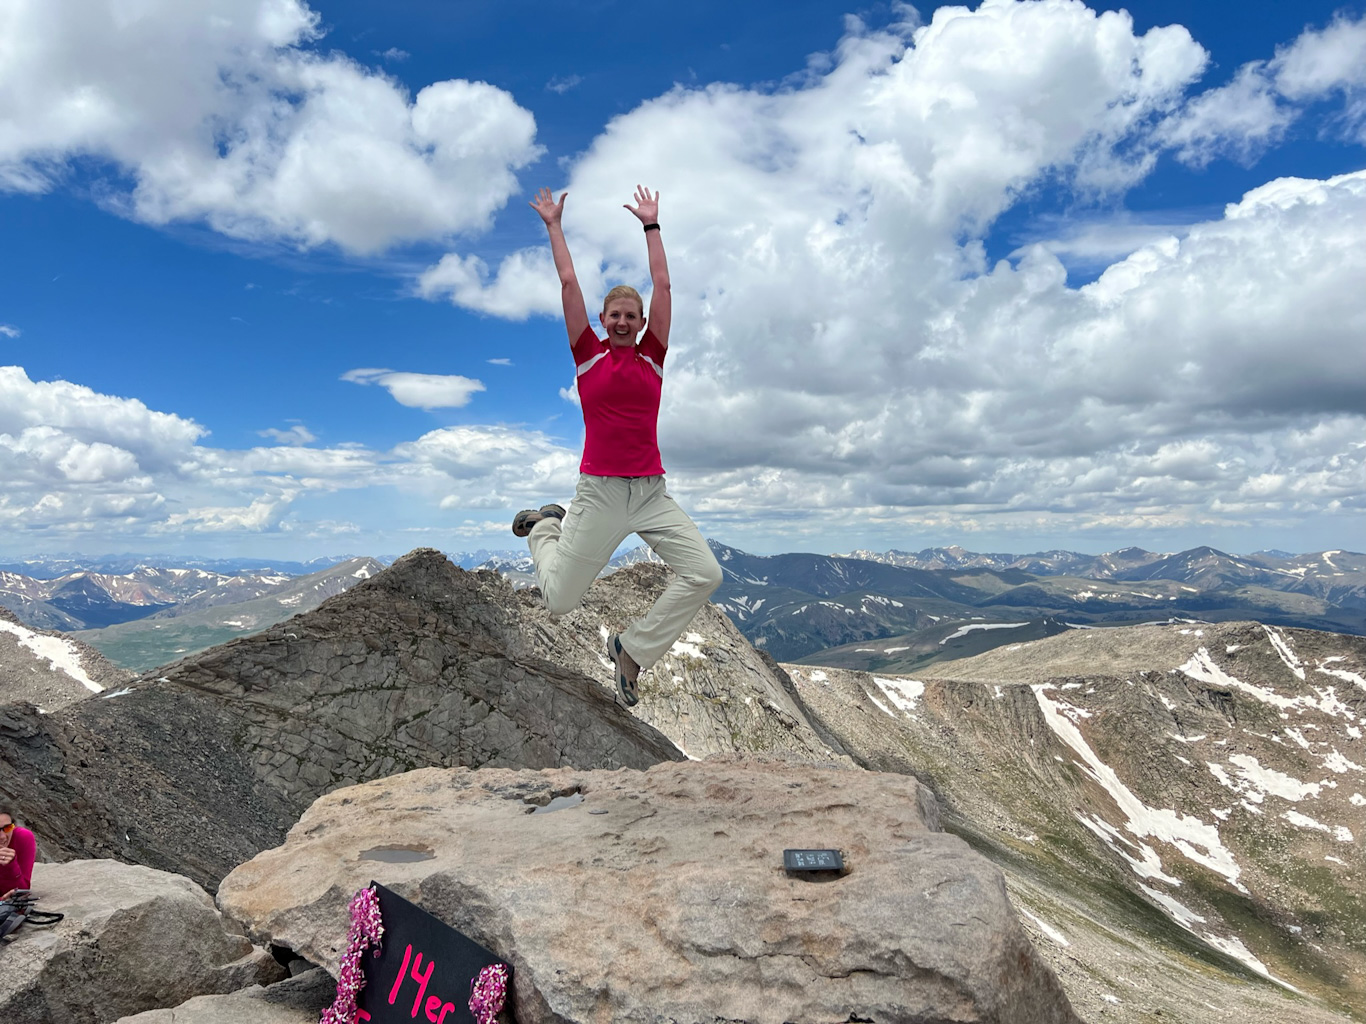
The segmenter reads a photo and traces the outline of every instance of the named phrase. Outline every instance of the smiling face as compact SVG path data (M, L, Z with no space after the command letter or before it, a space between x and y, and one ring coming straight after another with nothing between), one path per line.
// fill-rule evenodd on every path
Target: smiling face
M599 319L609 336L609 341L616 346L634 345L637 337L645 325L642 303L637 295L609 295Z

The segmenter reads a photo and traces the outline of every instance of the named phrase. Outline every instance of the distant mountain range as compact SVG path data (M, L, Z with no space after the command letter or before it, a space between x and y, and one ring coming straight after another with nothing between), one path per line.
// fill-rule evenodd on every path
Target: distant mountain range
M398 555L363 556L348 554L320 557L304 561L273 560L254 558L211 559L190 557L123 553L114 555L86 556L67 553L58 555L37 555L21 558L0 559L0 572L48 581L81 573L108 575L136 575L138 570L147 568L201 570L211 574L230 576L257 574L295 577L311 574L359 557L369 557L385 566L395 561ZM514 558L527 553L523 550L478 550L471 552L447 552L447 556L455 565L469 569L495 558Z
M1284 557L1284 553L1236 556L1204 546L1172 555L1131 548L1096 556L1058 550L1028 555L980 554L957 548L930 549L916 553L859 551L846 556L791 554L757 557L712 541L725 581L712 599L727 612L750 641L779 659L874 671L914 671L936 661L972 655L1002 644L1051 635L1067 628L1188 618L1215 621L1251 619L1272 624L1355 634L1366 634L1366 555L1342 550Z
M1335 550L1297 556L1274 550L1234 556L1206 546L1174 554L1128 548L1095 556L1060 550L1023 555L973 552L957 547L831 555L794 553L760 557L711 540L725 579L713 599L753 644L781 660L871 671L913 672L933 663L1082 627L1180 619L1244 620L1354 634L1366 634L1366 554ZM131 554L90 559L67 555L0 564L0 603L30 627L74 633L120 666L142 671L260 629L312 607L393 561L392 557L269 563L253 559L160 561ZM524 549L448 553L456 566L496 570L521 588L536 584L530 558ZM617 556L604 572L657 557L643 545Z
M213 574L231 575L258 573L292 576L306 575L356 557L350 554L316 558L306 561L296 561L243 558L216 559L131 553L90 556L69 554L39 555L0 561L0 573L11 573L47 580L79 573L126 575L148 567L204 570ZM392 561L391 557L375 559L386 564Z
M277 570L227 575L198 568L141 566L126 574L78 571L49 580L0 571L0 606L9 610L17 620L35 629L57 629L92 646L119 667L142 671L240 636L251 634L301 611L311 610L327 598L383 570L384 566L376 559L354 558L306 575L291 576Z

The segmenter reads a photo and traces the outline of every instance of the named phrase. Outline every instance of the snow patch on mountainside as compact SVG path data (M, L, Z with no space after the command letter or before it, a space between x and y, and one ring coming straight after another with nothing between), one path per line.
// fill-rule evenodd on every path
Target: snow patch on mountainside
M940 645L944 645L949 641L962 637L975 630L1012 629L1029 625L1028 621L1018 623L975 623L962 626L955 632L939 641Z
M1020 912L1030 920L1052 941L1065 948L1071 945L1070 941L1060 932L1021 906Z
M705 638L694 632L690 632L672 644L668 653L676 657L685 657L696 660L705 660L706 656L699 645L705 642Z
M1353 842L1354 836L1350 829L1343 826L1329 826L1297 811L1288 810L1280 816L1300 828L1318 830L1329 834L1339 842Z
M924 683L916 680L880 677L874 676L873 681L899 710L912 717L924 692Z
M1183 673L1193 679L1228 688L1238 689L1279 710L1288 712L1292 710L1302 713L1308 710L1317 710L1331 716L1344 716L1351 720L1356 716L1337 698L1335 686L1324 689L1311 686L1318 698L1283 696L1268 686L1260 686L1242 681L1228 674L1214 662L1207 648L1202 646L1183 664L1174 670Z
M1327 657L1316 667L1316 671L1353 684L1366 691L1366 679L1360 675L1349 671L1324 667L1330 663L1344 660L1341 656Z
M1245 794L1250 801L1261 804L1267 794L1293 802L1297 802L1308 797L1318 798L1323 788L1322 783L1306 783L1273 769L1262 766L1256 758L1249 755L1237 754L1229 758L1242 780L1233 780L1219 763L1207 762L1208 769L1222 785L1236 793Z
M66 638L41 634L22 626L0 619L0 630L18 637L18 643L39 658L48 662L52 670L66 674L94 693L101 693L105 688L90 678L81 664L80 652L74 641Z
M1220 874L1241 891L1247 891L1238 881L1241 871L1232 853L1222 844L1217 827L1171 809L1150 807L1126 786L1115 771L1093 752L1074 721L1065 714L1062 704L1047 697L1045 692L1056 688L1051 684L1039 684L1031 687L1047 723L1063 742L1079 755L1083 761L1079 765L1086 774L1106 790L1127 819L1124 827L1139 840L1149 837L1168 843L1192 861ZM1122 853L1140 875L1149 870L1160 874L1160 857L1145 843L1132 844L1144 855L1139 862ZM1118 836L1113 826L1094 816L1092 830L1102 827ZM1162 875L1163 880L1176 881L1168 876Z
M1288 640L1271 626L1263 626L1273 647L1290 670L1301 680L1305 680L1305 670L1298 658L1291 649Z

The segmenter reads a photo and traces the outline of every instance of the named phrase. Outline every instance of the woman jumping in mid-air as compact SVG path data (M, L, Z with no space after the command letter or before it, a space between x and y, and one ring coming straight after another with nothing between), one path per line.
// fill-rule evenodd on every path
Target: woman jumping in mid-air
M653 289L648 321L638 291L626 285L608 291L599 320L609 336L602 341L592 328L561 225L566 192L555 202L549 189L542 189L531 204L547 225L555 267L561 282L563 311L577 373L577 384L586 430L578 485L568 513L558 504L517 513L512 532L528 540L545 604L554 616L573 609L625 537L636 532L677 574L644 617L607 639L607 654L615 666L618 695L628 707L638 703L637 674L653 665L674 643L722 580L720 567L697 528L666 491L656 432L671 314L670 280L658 222L658 194L637 186L634 205L625 207L643 223Z

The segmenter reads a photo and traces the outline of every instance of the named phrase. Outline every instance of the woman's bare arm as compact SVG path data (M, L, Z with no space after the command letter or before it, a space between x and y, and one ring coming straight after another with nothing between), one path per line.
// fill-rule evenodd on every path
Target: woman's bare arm
M663 347L667 348L671 323L671 289L666 257L659 229L655 227L645 232L652 285L652 293L647 327ZM658 210L659 192L651 194L649 189L638 186L635 195L636 205L624 204L626 208L646 225L658 225Z
M561 283L563 313L571 348L590 324L585 304L561 224L566 191L556 203L549 188L542 188L530 204L542 218L548 230L554 264Z

